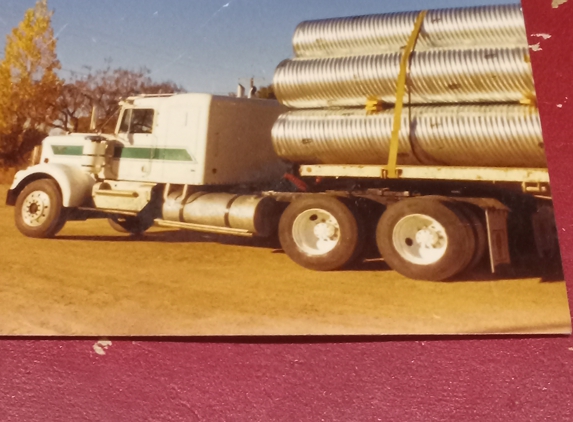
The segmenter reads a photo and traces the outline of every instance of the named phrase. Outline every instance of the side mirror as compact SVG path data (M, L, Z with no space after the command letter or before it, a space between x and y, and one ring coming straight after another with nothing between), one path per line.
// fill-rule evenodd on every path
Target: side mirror
M30 165L33 166L39 164L41 159L42 149L42 145L40 144L41 145L36 145L33 150L30 159Z
M92 108L91 118L89 130L91 131L89 132L95 132L96 127L97 123L97 110L98 112L97 106L94 105Z

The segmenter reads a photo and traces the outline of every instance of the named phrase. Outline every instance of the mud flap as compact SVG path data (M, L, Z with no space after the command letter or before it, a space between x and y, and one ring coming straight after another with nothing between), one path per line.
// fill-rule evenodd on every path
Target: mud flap
M511 259L509 249L507 222L508 211L504 210L488 208L486 211L486 215L490 260L492 273L502 273L508 269L511 265Z
M16 202L17 196L16 191L12 190L8 190L5 203L8 206L14 206Z
M550 205L540 205L536 213L533 214L532 219L535 241L538 254L541 259L551 260L560 255L559 254L559 247L557 231L553 207Z

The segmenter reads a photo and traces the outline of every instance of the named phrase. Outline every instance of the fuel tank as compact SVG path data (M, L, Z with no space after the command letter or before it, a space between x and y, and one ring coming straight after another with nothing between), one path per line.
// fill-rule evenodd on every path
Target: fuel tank
M270 236L275 229L278 218L277 204L273 198L253 195L242 195L227 193L194 192L184 199L180 193L173 193L168 197L163 206L163 220L188 223L224 228L243 229L262 237ZM276 215L276 222L272 217Z

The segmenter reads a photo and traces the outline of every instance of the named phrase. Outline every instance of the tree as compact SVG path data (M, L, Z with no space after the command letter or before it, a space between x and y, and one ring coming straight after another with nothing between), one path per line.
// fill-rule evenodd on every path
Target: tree
M134 95L145 94L162 94L183 92L183 88L171 82L156 82L151 79L149 70L144 68L137 71L133 71L121 68L112 69L109 65L106 69L94 71L87 69L88 73L84 75L72 74L71 78L63 87L57 103L59 116L52 126L67 131L78 132L85 132L89 130L90 117L93 106L97 107L96 130L104 132L112 132L115 126L115 116L118 110L118 101Z
M38 0L34 8L28 9L19 25L7 37L4 58L0 63L0 163L11 165L17 164L40 142L50 124L58 114L55 105L59 95L62 83L56 73L60 66L56 53L56 42L51 24L52 12L48 9L47 0Z
M265 99L269 99L276 100L276 97L274 91L273 84L266 86L258 89L256 95L258 98Z

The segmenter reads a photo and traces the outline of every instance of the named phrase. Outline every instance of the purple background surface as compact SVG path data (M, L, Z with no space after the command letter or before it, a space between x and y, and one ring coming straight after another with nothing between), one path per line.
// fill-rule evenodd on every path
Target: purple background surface
M22 421L272 421L425 421L466 420L495 421L573 421L571 372L573 353L570 340L562 338L550 340L538 339L419 341L302 344L175 343L116 341L108 348L105 356L99 356L92 349L93 341L7 341L2 344L0 394L4 409L0 419L5 422Z
M208 421L330 420L345 421L418 421L469 420L492 421L573 421L573 338L560 337L544 338L502 339L390 339L386 338L332 339L252 339L224 341L206 340L149 341L112 339L113 344L100 356L92 348L97 339L60 340L6 339L0 341L0 421ZM531 53L552 179L566 275L570 282L573 274L573 202L571 172L573 157L572 125L573 117L573 25L573 0L553 9L550 0L523 0L529 34L550 34L551 38L531 36L531 44L540 43L541 50ZM567 284L571 299L572 284Z

